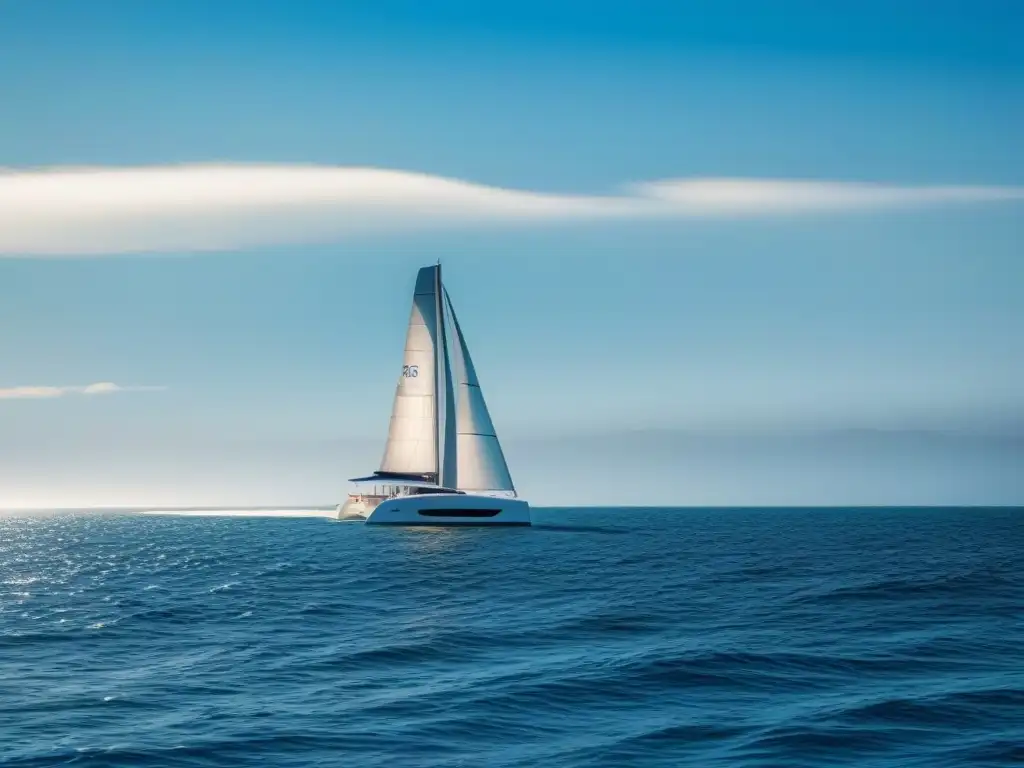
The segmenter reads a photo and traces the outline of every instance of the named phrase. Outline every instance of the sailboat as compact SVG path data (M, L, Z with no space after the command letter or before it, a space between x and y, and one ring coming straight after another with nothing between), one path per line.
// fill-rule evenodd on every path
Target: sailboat
M338 520L364 520L368 524L454 526L530 526L530 504L518 498L459 321L441 277L441 263L419 269L416 280L402 366L395 393L384 454L378 470L371 475L351 479L357 488L336 509Z

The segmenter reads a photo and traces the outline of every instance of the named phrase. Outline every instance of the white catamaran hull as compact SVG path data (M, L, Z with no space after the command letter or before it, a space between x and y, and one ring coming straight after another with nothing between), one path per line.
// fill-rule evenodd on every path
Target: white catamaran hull
M382 501L367 517L366 524L422 526L531 526L529 503L519 499L467 494L431 494L400 496Z
M380 502L386 498L378 496L352 495L342 504L338 505L335 511L339 521L361 521L366 519Z

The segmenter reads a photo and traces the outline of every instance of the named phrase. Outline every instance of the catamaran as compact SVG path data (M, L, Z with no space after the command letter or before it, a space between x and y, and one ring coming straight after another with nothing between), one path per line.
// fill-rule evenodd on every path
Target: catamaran
M531 521L529 504L517 496L468 348L450 298L442 282L440 263L419 269L416 281L402 367L395 393L387 441L380 467L372 475L350 479L357 487L336 510L338 520L363 520L369 524L450 526L455 525L529 526ZM454 356L449 350L449 338L454 342Z

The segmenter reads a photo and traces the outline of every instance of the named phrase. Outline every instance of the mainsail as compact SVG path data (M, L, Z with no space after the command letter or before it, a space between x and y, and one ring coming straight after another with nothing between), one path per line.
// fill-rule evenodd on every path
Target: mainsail
M407 334L402 368L396 389L389 428L388 438L379 471L383 475L414 475L437 481L439 472L438 409L436 394L438 374L437 358L440 314L439 266L420 268L417 277Z
M458 350L458 391L456 417L457 471L458 489L470 491L501 491L515 493L514 486L483 395L473 363L450 298L446 290L442 288L453 327L453 339Z

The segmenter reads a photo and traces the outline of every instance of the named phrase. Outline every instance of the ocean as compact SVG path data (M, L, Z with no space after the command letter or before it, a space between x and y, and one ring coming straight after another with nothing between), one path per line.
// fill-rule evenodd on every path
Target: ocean
M1024 509L537 509L532 529L400 529L330 521L321 517L73 512L0 513L0 764L7 766L552 766L859 766L1016 766L1024 762Z

